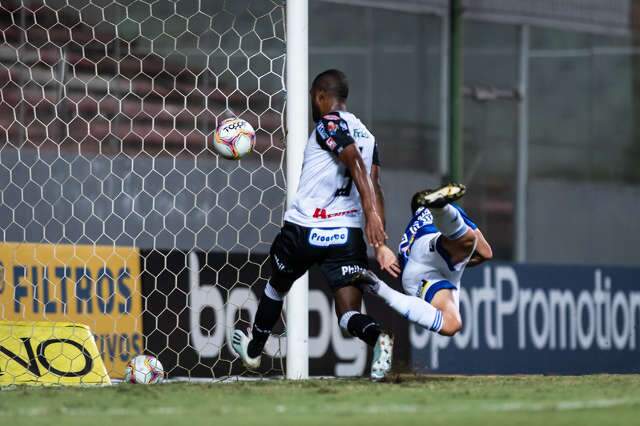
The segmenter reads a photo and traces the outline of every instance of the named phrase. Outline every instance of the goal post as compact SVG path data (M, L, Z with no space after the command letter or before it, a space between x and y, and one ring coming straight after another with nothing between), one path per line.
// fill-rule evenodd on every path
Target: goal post
M286 77L287 99L286 113L287 141L286 157L287 197L287 208L290 206L299 184L305 146L308 135L308 24L308 0L286 1ZM286 377L295 380L309 378L309 364L308 299L309 289L308 273L304 274L293 286L286 299L287 348Z

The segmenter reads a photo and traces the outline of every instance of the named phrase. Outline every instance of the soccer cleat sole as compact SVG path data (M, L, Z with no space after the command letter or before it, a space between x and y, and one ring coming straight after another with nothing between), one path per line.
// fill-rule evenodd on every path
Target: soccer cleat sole
M466 189L465 185L455 183L451 183L434 190L425 190L420 192L416 201L418 205L428 208L441 208L450 203L458 200L464 196L466 192Z

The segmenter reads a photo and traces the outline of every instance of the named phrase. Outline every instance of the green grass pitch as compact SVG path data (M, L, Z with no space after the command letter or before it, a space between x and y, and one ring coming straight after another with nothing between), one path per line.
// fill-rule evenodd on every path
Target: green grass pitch
M293 382L278 380L225 383L172 383L150 386L120 384L103 388L58 388L13 387L0 390L0 425L73 425L94 426L106 424L120 426L137 425L212 425L221 426L244 425L320 425L324 426L353 425L466 425L640 425L640 375L613 376L605 375L574 377L542 376L478 376L462 377L401 375L386 383L372 383L364 379L334 379Z

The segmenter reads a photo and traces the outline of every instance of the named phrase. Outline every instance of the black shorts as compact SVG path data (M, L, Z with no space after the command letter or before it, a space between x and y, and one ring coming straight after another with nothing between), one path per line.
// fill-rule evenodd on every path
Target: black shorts
M358 228L309 228L288 222L285 222L283 227L271 246L270 257L273 273L270 282L275 289L281 292L287 292L291 287L294 281L304 274L314 264L318 264L333 290L346 286L349 279L353 274L368 267L367 250L362 229Z

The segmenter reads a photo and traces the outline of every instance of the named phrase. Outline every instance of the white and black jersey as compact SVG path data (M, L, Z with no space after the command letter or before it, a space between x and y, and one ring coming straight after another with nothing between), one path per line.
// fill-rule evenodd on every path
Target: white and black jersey
M316 123L315 129L311 134L305 149L302 171L299 186L291 207L285 212L284 221L307 227L327 228L334 227L362 227L364 223L360 197L347 167L338 159L338 155L348 146L355 143L359 149L368 173L370 173L373 164L380 165L375 138L358 118L349 112L340 111L329 113Z

